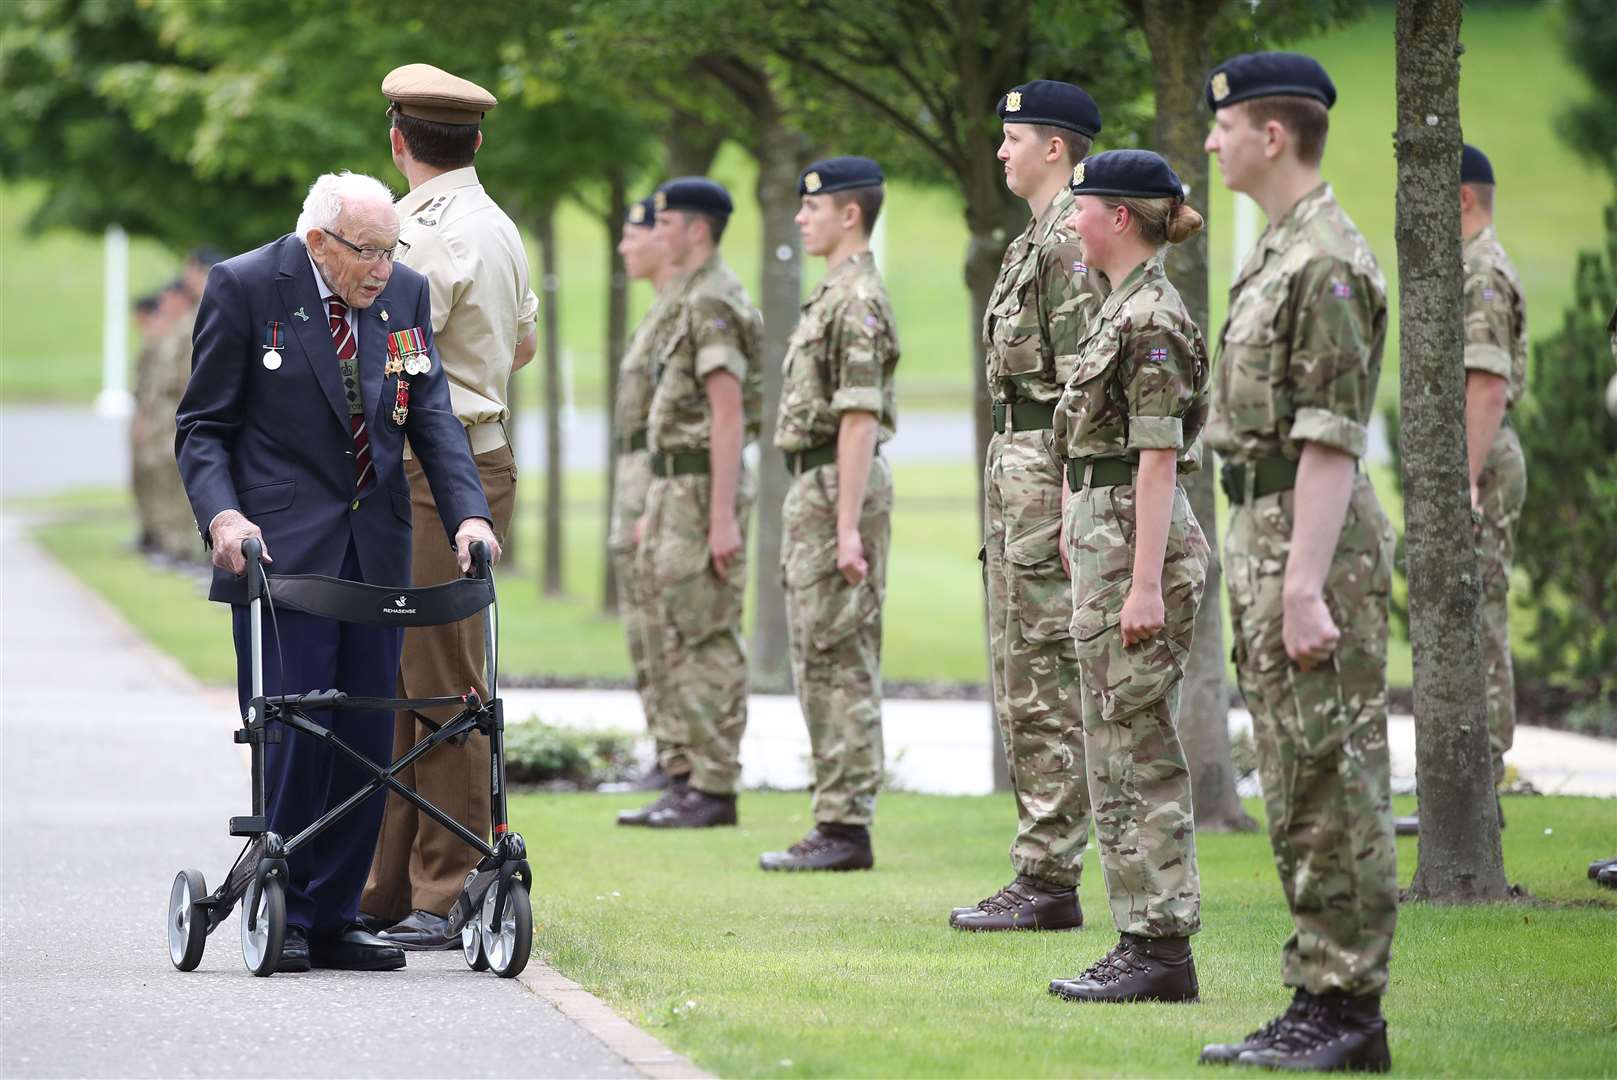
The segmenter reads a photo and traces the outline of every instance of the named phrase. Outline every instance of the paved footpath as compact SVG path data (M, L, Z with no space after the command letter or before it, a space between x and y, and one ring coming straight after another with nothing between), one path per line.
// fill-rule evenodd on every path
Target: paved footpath
M229 734L234 704L204 692L21 534L16 518L0 519L0 928L0 1076L614 1077L703 1075L536 959L520 981L470 971L457 953L411 954L406 970L392 973L317 972L257 979L243 969L235 914L213 933L199 969L180 974L168 958L163 916L173 876L184 865L199 867L214 888L240 846L225 833L227 817L249 810L247 772Z

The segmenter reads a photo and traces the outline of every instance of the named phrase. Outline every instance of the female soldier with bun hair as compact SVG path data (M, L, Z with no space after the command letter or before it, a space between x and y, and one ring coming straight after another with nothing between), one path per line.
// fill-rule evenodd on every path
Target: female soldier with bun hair
M1200 230L1203 218L1184 203L1180 179L1160 156L1144 150L1118 150L1094 155L1074 168L1072 188L1077 202L1067 226L1080 237L1090 268L1104 272L1114 287L1085 338L1054 417L1055 446L1065 455L1062 553L1072 579L1074 638L1089 783L1109 900L1121 940L1109 953L1075 978L1052 981L1050 992L1074 1001L1188 1001L1199 996L1189 937L1199 929L1199 895L1189 772L1176 728L1181 681L1211 552L1176 476L1199 467L1199 436L1209 410L1210 365L1203 338L1163 270L1161 249Z

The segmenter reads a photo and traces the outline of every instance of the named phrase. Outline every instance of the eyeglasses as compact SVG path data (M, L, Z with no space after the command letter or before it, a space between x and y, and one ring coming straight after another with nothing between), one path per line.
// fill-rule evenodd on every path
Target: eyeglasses
M397 241L394 246L385 249L372 246L357 246L332 230L322 227L321 231L351 250L365 263L373 263L383 258L393 262L399 255L407 255L411 245L401 240Z

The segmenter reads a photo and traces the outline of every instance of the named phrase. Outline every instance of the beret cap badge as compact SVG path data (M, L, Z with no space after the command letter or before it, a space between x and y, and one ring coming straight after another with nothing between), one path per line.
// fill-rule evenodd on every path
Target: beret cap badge
M1020 111L1022 103L1022 92L1013 90L1007 93L1005 109L1009 112L1015 112Z
M667 209L667 198L666 193L662 191L658 191L655 195L654 200L655 210L662 211Z
M1085 168L1084 162L1081 161L1074 165L1072 175L1072 185L1080 185L1084 182Z
M1230 94L1229 78L1225 72L1221 71L1212 75L1211 86L1212 95L1215 101L1221 101Z
M804 181L804 185L807 192L812 194L818 191L821 187L821 180L818 172L811 171L806 174Z
M642 224L645 218L645 209L643 205L636 203L629 209L629 221L633 224Z

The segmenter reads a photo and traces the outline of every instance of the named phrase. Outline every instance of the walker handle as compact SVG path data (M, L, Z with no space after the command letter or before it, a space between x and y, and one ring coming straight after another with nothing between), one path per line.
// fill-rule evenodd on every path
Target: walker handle
M247 579L247 587L249 604L263 597L265 589L264 575L260 568L262 559L263 547L261 540L255 537L243 541L241 550L245 563L244 571Z

